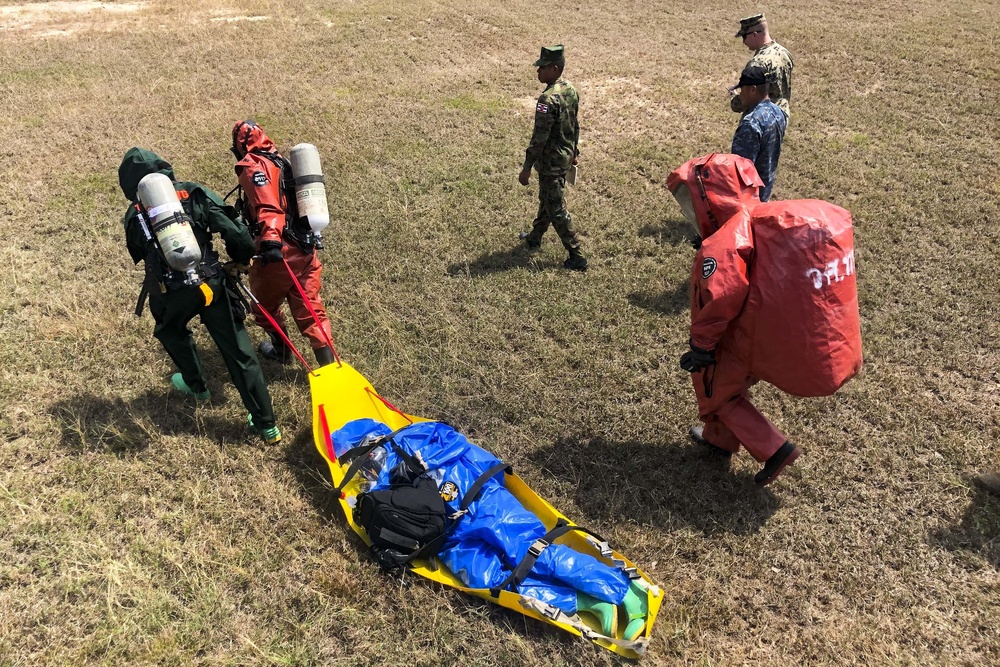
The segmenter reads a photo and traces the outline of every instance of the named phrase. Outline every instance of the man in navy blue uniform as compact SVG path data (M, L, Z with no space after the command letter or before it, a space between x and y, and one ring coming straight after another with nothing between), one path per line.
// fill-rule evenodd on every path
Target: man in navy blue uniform
M744 69L738 83L734 88L739 88L739 97L745 111L733 139L731 153L750 159L753 162L764 185L760 189L759 197L761 202L767 202L770 198L787 122L785 115L777 105L769 99L769 84L766 70L760 67L751 65Z

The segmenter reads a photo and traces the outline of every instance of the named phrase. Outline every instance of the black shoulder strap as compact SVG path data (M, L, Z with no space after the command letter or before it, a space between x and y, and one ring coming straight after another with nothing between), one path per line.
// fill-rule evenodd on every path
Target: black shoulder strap
M135 317L141 317L142 312L149 293L147 281L144 279L142 283L141 288L134 311Z
M478 497L478 496L486 482L498 473L503 470L509 475L513 474L512 467L502 462L498 462L479 476L467 491L462 500L459 511L463 514Z

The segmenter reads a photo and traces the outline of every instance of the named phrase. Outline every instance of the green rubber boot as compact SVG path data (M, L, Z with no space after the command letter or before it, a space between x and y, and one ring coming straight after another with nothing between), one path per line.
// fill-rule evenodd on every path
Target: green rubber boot
M248 414L247 419L250 428L259 434L265 441L269 445L274 445L280 443L282 438L279 428L276 425L268 428L259 428L255 425L251 414Z
M173 388L181 393L191 397L198 401L208 401L211 397L210 391L207 389L202 392L196 392L189 387L184 381L181 373L176 373L171 376L171 384Z
M632 642L640 636L645 627L648 610L648 596L646 591L634 582L630 582L629 589L622 603L629 620L622 638Z
M616 605L599 600L585 593L578 592L577 597L577 606L578 612L588 613L595 617L600 623L602 635L609 637L615 637L617 632L618 624L618 610Z

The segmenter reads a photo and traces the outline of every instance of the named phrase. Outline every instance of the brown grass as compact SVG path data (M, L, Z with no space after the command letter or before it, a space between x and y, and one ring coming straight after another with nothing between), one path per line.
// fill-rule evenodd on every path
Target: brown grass
M127 664L271 665L612 664L610 654L493 606L418 582L402 586L383 577L346 529L311 441L308 387L301 370L266 366L286 442L267 450L244 429L240 402L208 337L197 329L217 401L197 409L167 391L170 364L151 336L151 319L131 316L139 278L122 245L116 166L128 146L143 145L171 159L180 175L226 191L233 183L227 136L233 120L255 116L284 149L302 140L317 143L324 157L334 212L323 284L340 351L390 399L412 412L448 420L515 465L530 484L570 516L608 536L669 591L646 665L990 665L1000 663L1000 502L971 486L970 475L998 467L1000 334L996 313L1000 162L996 50L1000 10L989 0L808 3L577 3L384 1L203 3L151 0L136 11L34 11L28 27L0 7L2 231L0 271L0 665ZM731 37L736 18L762 8L796 61L793 115L775 190L777 198L816 197L847 206L855 215L866 360L864 375L831 399L798 400L762 386L755 400L808 454L767 491L752 486L755 465L743 454L725 468L687 443L684 432L696 416L688 380L675 364L687 338L686 281L692 256L677 208L659 184L673 167L694 155L728 148L735 122L724 96L749 54ZM557 41L569 47L568 76L582 91L582 181L568 199L594 267L587 275L568 275L553 235L534 257L515 248L534 211L536 190L515 184L538 88L530 64L540 44Z

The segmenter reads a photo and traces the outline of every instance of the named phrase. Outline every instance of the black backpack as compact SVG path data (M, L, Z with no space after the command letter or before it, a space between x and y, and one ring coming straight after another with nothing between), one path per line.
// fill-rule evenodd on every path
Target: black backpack
M336 491L340 492L357 473L370 452L380 446L393 447L401 462L390 471L389 488L359 494L353 512L354 522L363 528L372 542L371 550L374 558L385 571L393 572L407 566L412 560L433 558L441 549L451 529L475 500L486 481L502 470L512 471L506 464L498 463L479 476L471 486L460 504L460 509L451 516L434 479L429 476L423 462L398 446L393 439L402 429L353 448L338 458L338 463L352 462Z
M422 475L413 482L404 482L385 489L359 494L353 513L355 523L363 527L373 543L372 552L377 562L386 570L394 570L417 558L429 558L437 554L443 543L446 532L450 525L445 504L433 479Z

